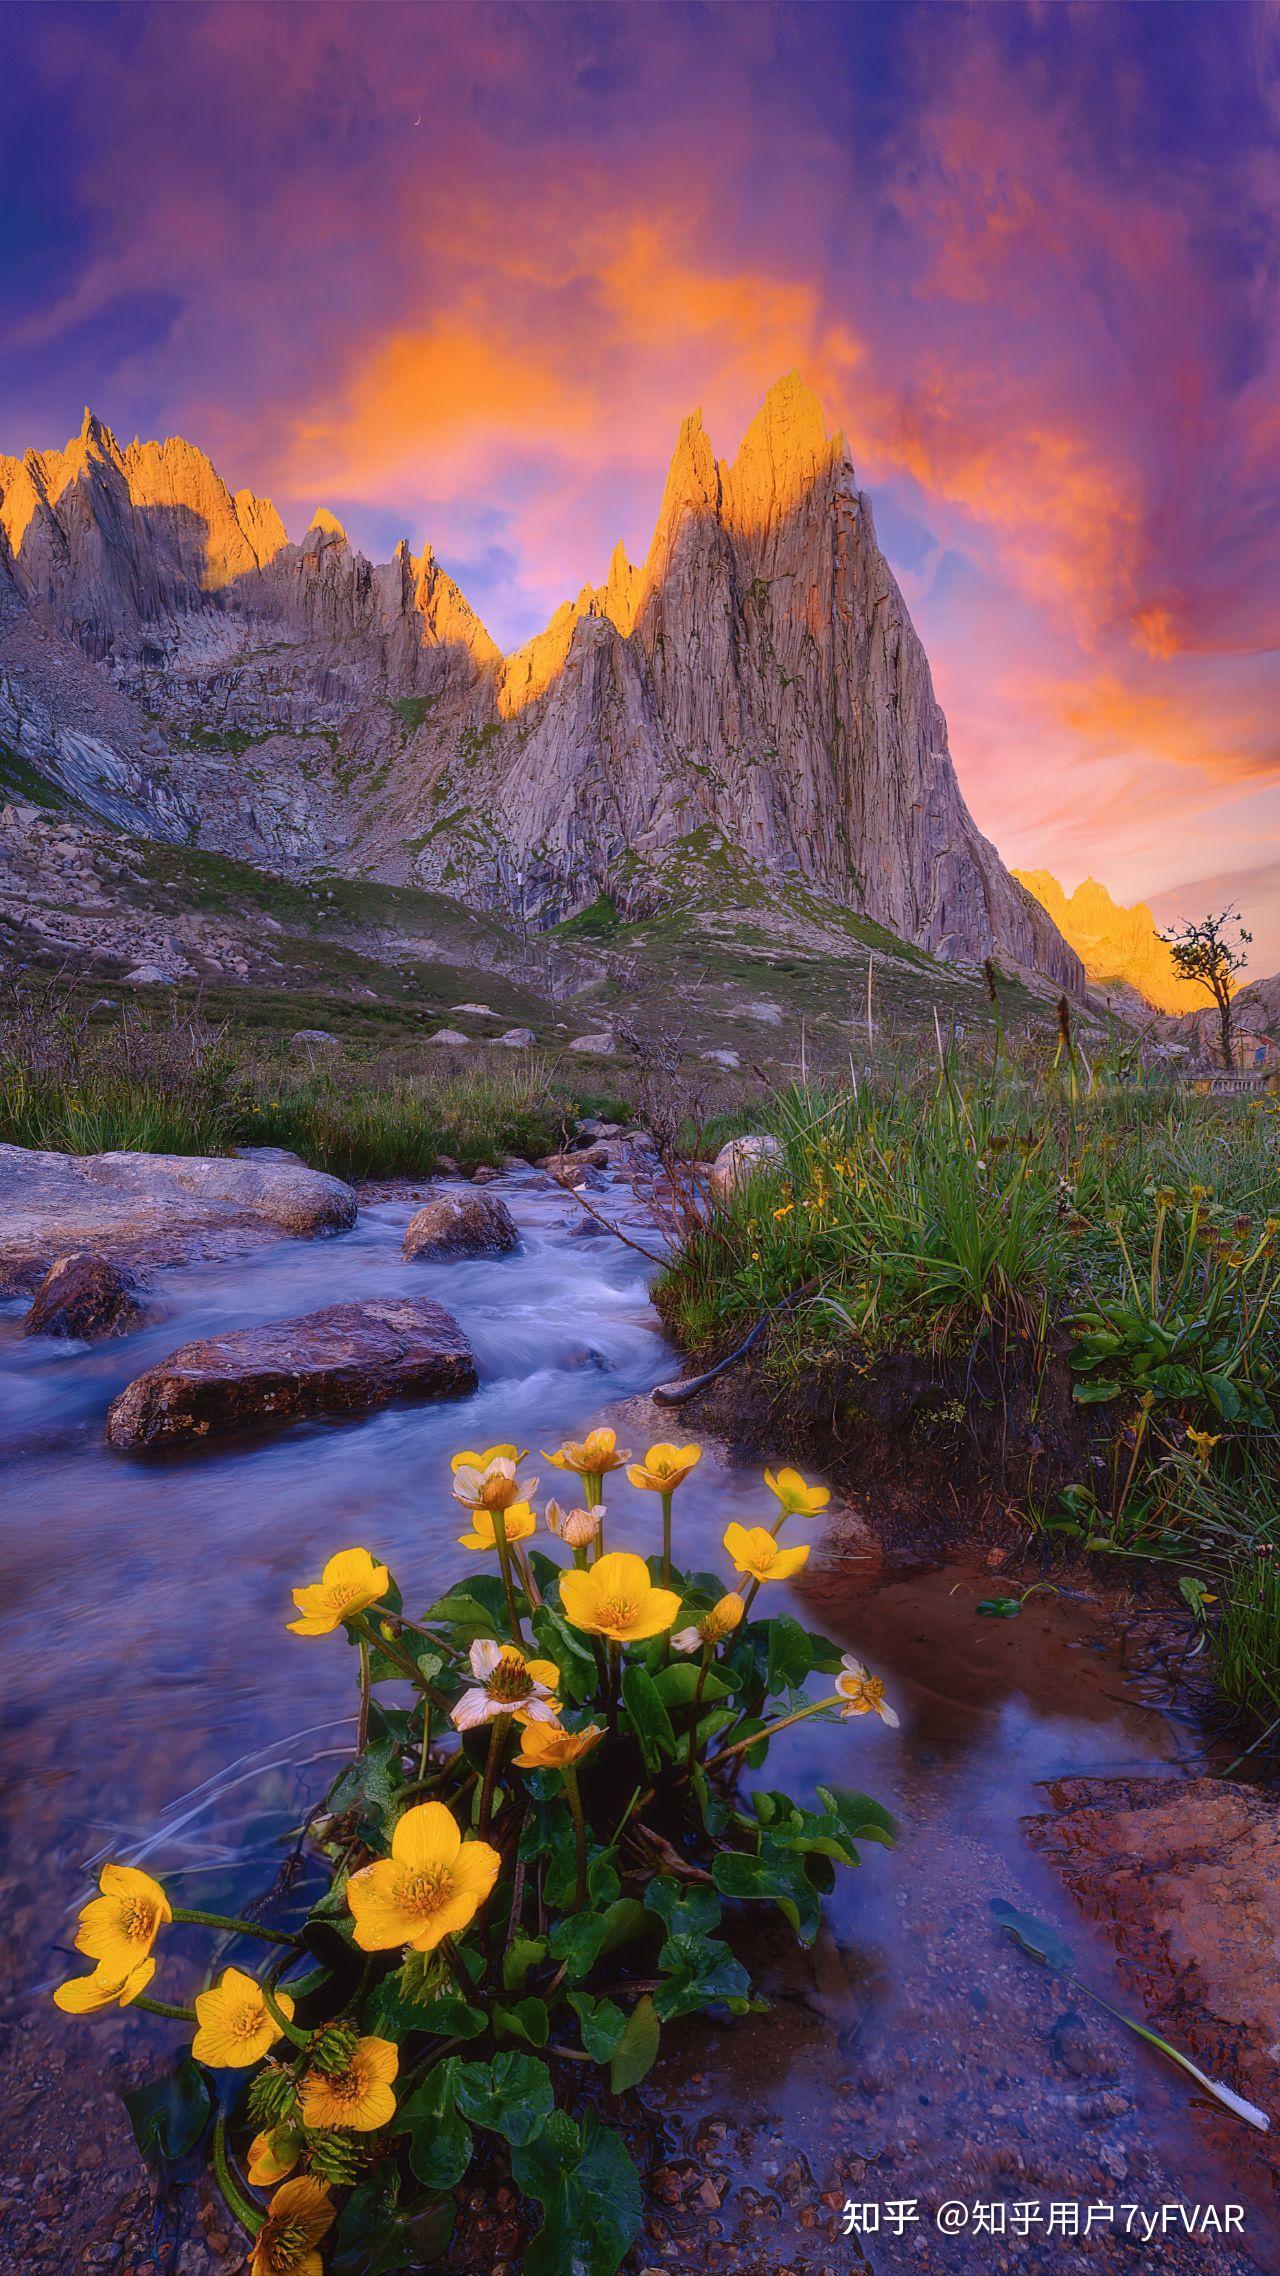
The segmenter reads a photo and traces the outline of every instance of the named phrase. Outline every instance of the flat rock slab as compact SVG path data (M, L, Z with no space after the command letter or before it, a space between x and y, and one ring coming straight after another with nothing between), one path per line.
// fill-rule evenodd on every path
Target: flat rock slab
M1273 1792L1206 1776L1190 1779L1067 1779L1046 1788L1055 1814L1026 1821L1025 1830L1037 1850L1055 1867L1077 1901L1112 1939L1136 2020L1152 2025L1208 2072L1277 2118L1276 2048L1280 2038L1280 1806ZM1251 2148L1280 2168L1280 2142L1274 2132L1264 2142L1250 2135Z
M201 1257L224 1256L282 1235L313 1236L349 1230L357 1215L353 1189L329 1175L290 1164L247 1159L120 1152L79 1156L0 1145L0 1296L34 1290L57 1259L82 1250L127 1267L146 1269Z
M57 1259L39 1285L31 1309L23 1321L23 1334L93 1342L127 1334L141 1324L146 1312L145 1295L136 1278L121 1265L91 1253L81 1252Z
M311 1418L367 1412L396 1401L458 1398L474 1392L478 1378L471 1349L454 1317L428 1299L387 1299L339 1304L305 1316L268 1323L186 1345L129 1384L109 1408L106 1443L125 1452L195 1446L232 1433L256 1432Z
M411 1219L402 1241L405 1260L437 1261L514 1253L520 1246L520 1234L507 1206L498 1197L472 1193L434 1195Z

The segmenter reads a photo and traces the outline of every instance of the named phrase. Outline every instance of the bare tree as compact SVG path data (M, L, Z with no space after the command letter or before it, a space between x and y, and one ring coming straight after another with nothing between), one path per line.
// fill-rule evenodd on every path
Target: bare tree
M1232 995L1235 975L1247 965L1246 949L1253 935L1241 925L1239 912L1233 905L1220 914L1176 927L1170 934L1161 936L1170 948L1178 975L1208 990L1218 1010L1223 1066L1229 1070L1232 1062Z

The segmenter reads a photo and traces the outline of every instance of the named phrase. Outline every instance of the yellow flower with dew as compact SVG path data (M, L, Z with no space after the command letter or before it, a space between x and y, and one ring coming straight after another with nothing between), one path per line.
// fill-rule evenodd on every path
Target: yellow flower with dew
M268 2008L261 1984L240 1970L228 1966L218 1984L196 1995L195 2006L198 2027L190 2049L195 2059L214 2068L248 2068L257 2062L285 2035ZM272 1994L282 2016L291 2021L295 2002L282 1990Z
M671 1641L675 1649L683 1653L692 1653L708 1646L714 1647L735 1631L744 1616L745 1606L742 1596L736 1592L729 1592L721 1597L716 1604L693 1624L673 1634Z
M250 2261L250 2276L323 2276L323 2262L317 2247L338 2216L327 2185L308 2174L284 2182L270 2199L265 2219L256 2236Z
M110 1965L101 1965L90 1973L70 1979L55 1988L53 1995L54 2003L63 2012L75 2015L95 2014L113 2006L127 2007L144 1992L156 1973L156 1961L146 1957L121 1976Z
M764 1473L764 1483L777 1500L784 1515L813 1516L826 1507L830 1499L830 1490L823 1486L811 1486L796 1469L784 1467L776 1473L766 1469Z
M450 1712L455 1728L466 1731L503 1716L515 1716L522 1722L554 1722L558 1711L556 1692L561 1673L552 1661L528 1658L518 1647L486 1638L472 1643L469 1659L474 1685L462 1695Z
M643 1558L631 1552L611 1552L584 1570L565 1570L560 1577L561 1604L566 1618L576 1627L618 1643L641 1641L670 1629L679 1613L681 1600L676 1592L653 1585Z
M804 1565L810 1553L810 1544L783 1549L772 1534L762 1527L746 1528L735 1522L728 1526L723 1537L723 1545L736 1571L748 1575L758 1583L788 1579Z
M122 1983L150 1953L161 1927L172 1921L172 1909L161 1885L141 1869L109 1863L100 1870L98 1895L80 1910L74 1947Z
M575 1552L588 1547L599 1535L606 1513L605 1505L599 1502L593 1509L577 1508L565 1510L553 1499L549 1499L543 1512L549 1530Z
M313 2071L304 2076L298 2095L303 2123L311 2129L342 2128L357 2132L372 2132L389 2123L395 2113L396 2101L392 2086L399 2068L399 2052L396 2044L376 2036L359 2038L346 2068L334 2075Z
M376 1562L366 1548L353 1548L338 1553L326 1562L320 1582L294 1589L291 1595L301 1617L286 1624L290 1631L307 1637L333 1633L339 1625L367 1610L384 1596L390 1584L389 1568Z
M498 1546L493 1512L482 1508L472 1510L472 1526L470 1531L459 1536L459 1544L475 1553L494 1552ZM505 1539L509 1545L525 1539L536 1531L537 1520L533 1511L525 1504L516 1503L503 1512Z
M592 1725L573 1733L560 1727L539 1723L528 1725L522 1736L520 1749L514 1758L517 1765L529 1769L561 1769L574 1766L597 1744L604 1732L600 1726Z
M247 2178L254 2187L268 2187L286 2178L296 2165L305 2145L305 2137L297 2128L281 2124L270 2131L264 2131L255 2136L249 2147L246 2166Z
M852 1655L846 1653L842 1657L841 1672L835 1679L834 1688L843 1705L843 1716L847 1718L874 1712L889 1728L899 1727L898 1714L887 1704L883 1679L872 1676L863 1664Z
M455 1458L453 1464L454 1480L452 1490L454 1499L473 1512L505 1511L527 1504L536 1490L538 1481L536 1476L518 1474L519 1457L511 1450L501 1449L475 1459Z
M502 1862L498 1851L475 1838L464 1841L450 1812L442 1803L430 1802L410 1808L397 1822L392 1835L391 1856L361 1868L347 1882L347 1899L354 1919L356 1944L365 1952L408 1947L425 1952L434 1949L444 1937L463 1932L492 1891Z
M664 1494L672 1493L692 1472L702 1458L702 1447L696 1444L679 1447L665 1442L650 1447L642 1462L631 1465L627 1471L629 1481L635 1488Z
M543 1457L559 1469L570 1472L581 1478L599 1478L631 1461L629 1453L618 1449L615 1430L609 1428L594 1429L582 1442L565 1441L555 1452L544 1452Z

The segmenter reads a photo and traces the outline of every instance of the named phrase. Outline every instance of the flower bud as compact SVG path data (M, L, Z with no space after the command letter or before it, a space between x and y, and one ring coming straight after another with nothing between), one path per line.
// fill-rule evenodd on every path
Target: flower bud
M548 1528L574 1550L586 1547L597 1538L605 1512L604 1504L599 1504L593 1509L577 1507L566 1511L553 1498L546 1506L545 1517Z

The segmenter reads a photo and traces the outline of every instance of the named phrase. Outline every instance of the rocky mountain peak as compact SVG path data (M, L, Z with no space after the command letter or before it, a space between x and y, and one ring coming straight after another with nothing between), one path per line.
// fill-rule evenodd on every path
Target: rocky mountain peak
M1178 974L1170 949L1159 933L1151 910L1144 902L1127 907L1118 904L1104 885L1092 876L1082 881L1070 896L1051 872L1014 870L1011 875L1034 896L1081 959L1089 979L1102 988L1119 984L1134 989L1152 1008L1170 1014L1183 1014L1203 1008L1204 992Z

